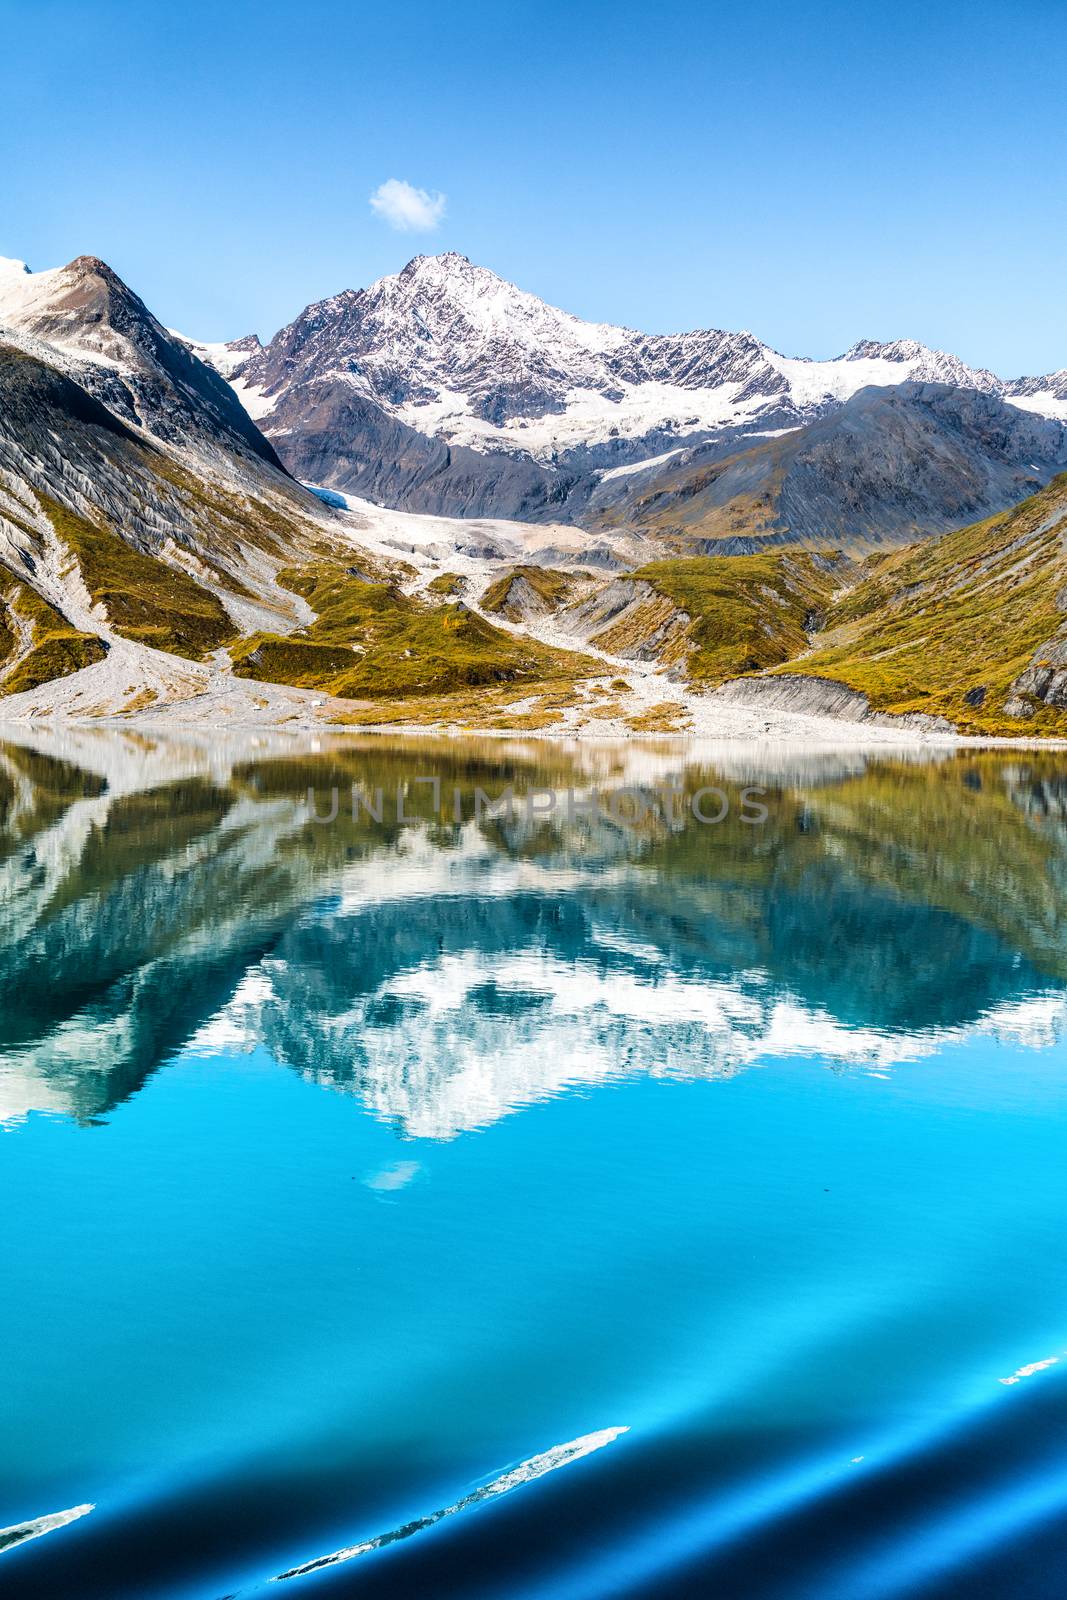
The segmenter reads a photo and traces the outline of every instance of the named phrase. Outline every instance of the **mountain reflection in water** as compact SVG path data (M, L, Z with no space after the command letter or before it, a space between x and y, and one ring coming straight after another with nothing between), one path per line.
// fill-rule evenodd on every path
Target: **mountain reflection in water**
M832 1065L877 1068L929 1054L951 1032L982 1030L1034 1041L1058 1034L1067 961L1067 763L1035 754L885 755L680 754L674 749L339 739L328 750L208 751L111 735L0 745L3 1045L0 1055L0 1116L41 1107L96 1119L130 1095L175 1051L266 1048L299 1073L359 1096L368 1109L414 1136L447 1138L570 1086L637 1072L703 1077L729 1074L789 1052L819 1053ZM594 816L530 814L523 797L539 790L609 793L620 784L651 797L643 817L601 805ZM699 823L687 801L710 785L729 797L732 812L719 824ZM352 786L404 798L378 821L348 800ZM510 815L474 814L477 789L495 797L510 783L517 799ZM758 784L767 821L742 821L736 795ZM325 818L333 789L345 797L334 822L313 821L308 792ZM667 819L657 798L671 783L682 796Z

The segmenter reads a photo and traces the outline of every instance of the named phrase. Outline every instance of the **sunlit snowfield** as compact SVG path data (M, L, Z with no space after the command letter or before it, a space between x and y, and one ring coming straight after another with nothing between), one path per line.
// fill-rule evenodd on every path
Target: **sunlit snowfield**
M214 735L167 741L103 731L1 744L0 1211L3 1218L0 1581L6 1594L73 1600L213 1600L248 1593L579 1600L609 1595L844 1600L878 1596L1062 1597L1067 1551L1067 1159L1067 759L1021 753L880 755L374 740L228 746ZM510 783L513 814L484 807Z

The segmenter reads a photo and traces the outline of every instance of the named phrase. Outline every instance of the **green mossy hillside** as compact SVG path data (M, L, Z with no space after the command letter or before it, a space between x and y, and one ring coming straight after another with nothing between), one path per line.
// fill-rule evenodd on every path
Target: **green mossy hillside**
M111 530L93 524L56 503L48 501L47 508L58 535L73 553L92 602L102 604L112 627L120 636L197 661L236 638L237 629L218 598L185 572L133 547Z
M867 694L874 708L896 713L919 712L946 717L967 733L1017 736L1067 734L1067 711L1035 702L1031 717L1007 716L1004 708L1014 681L1041 648L1067 624L1067 477L1066 473L1011 511L926 543L866 563L864 578L830 607L826 629L811 652L782 670L833 678Z
M836 553L818 554L795 551L744 556L716 556L658 561L639 568L628 576L645 581L689 616L687 672L692 681L710 687L740 675L755 673L789 660L809 647L809 631L818 626L839 582L843 565Z
M598 671L597 662L500 631L461 604L427 605L386 583L367 583L331 562L284 570L278 581L308 602L316 621L293 635L261 633L239 642L230 650L236 675L321 690L343 698L389 700L422 695L440 695L479 685L571 679Z

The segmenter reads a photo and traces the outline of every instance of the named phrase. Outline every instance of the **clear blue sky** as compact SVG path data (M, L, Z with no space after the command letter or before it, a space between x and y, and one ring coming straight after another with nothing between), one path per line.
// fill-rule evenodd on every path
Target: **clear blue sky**
M943 4L742 0L730 5L543 0L539 5L294 0L144 0L0 0L0 252L46 267L88 252L107 258L165 322L204 339L272 332L309 301L396 270L415 252L456 249L578 315L661 331L699 326L748 327L784 351L826 357L861 337L913 336L1010 375L1067 366L1067 0L949 0ZM446 216L433 232L398 233L368 206L370 192L392 177L447 196Z

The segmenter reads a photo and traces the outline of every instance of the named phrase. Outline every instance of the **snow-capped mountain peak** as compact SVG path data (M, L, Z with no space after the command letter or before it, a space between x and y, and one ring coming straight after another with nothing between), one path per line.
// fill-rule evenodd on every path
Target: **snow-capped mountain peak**
M143 361L153 328L164 334L147 308L107 264L93 256L81 256L63 266L32 273L23 263L9 263L24 269L0 275L0 326L41 339L56 350L118 369L137 366Z
M646 334L614 324L589 322L555 307L456 252L415 256L400 272L310 306L266 346L235 364L232 345L216 358L207 347L196 347L231 381L267 432L292 433L295 412L314 404L321 429L322 407L372 406L423 438L558 466L570 460L607 469L658 455L678 445L779 431L808 423L868 386L894 386L907 381L943 383L1011 398L1012 387L990 373L912 340L857 342L841 357L826 362L783 356L750 333L706 328L678 334ZM1023 403L1035 411L1047 402L1043 380L1034 380Z
M872 359L881 359L903 363L911 363L937 353L913 339L899 339L891 342L882 342L871 340L862 340L851 346L841 359L850 361Z
M35 272L23 261L0 256L0 328L15 329L31 322L36 312L47 306L61 287L60 281L63 274L69 274L74 263L67 267Z
M865 340L853 345L841 359L848 362L878 361L890 363L905 370L908 381L941 382L989 393L1001 393L1005 387L1004 382L987 369L972 368L952 354L926 346L913 339L901 339L888 342Z
M421 318L428 333L460 331L488 341L498 336L539 348L555 345L560 355L569 344L588 352L614 349L629 336L628 330L605 324L590 323L552 306L454 251L438 255L416 256L397 276L384 278L365 292L404 317L410 312Z
M136 293L101 259L87 254L54 269L31 273L22 262L6 261L0 272L0 341L19 346L77 382L123 420L170 442L248 450L277 466L275 453L252 424L215 365L202 362L188 345L163 327Z

